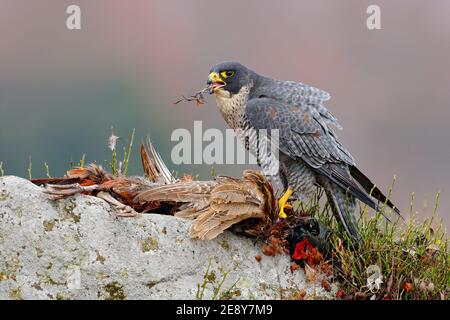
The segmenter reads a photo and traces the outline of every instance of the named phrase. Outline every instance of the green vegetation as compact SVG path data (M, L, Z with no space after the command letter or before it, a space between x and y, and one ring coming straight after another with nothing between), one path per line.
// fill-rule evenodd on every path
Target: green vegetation
M111 135L108 141L108 146L112 152L111 161L109 162L109 166L113 175L117 176L118 175L122 175L126 176L128 169L129 163L135 135L135 129L133 129L131 135L128 147L123 146L123 156L122 161L118 161L117 145L119 137L115 135L113 127L111 129Z
M48 164L46 163L48 162L44 162L45 173L46 173L47 178L51 178L51 177Z
M76 166L81 167L83 167L85 164L86 154L83 154L81 158L78 162ZM72 159L71 159L69 163L69 168L72 169L75 167L75 164Z
M225 271L219 268L221 274L221 278L218 280L215 271L211 271L211 266L212 260L210 259L205 273L203 277L202 283L197 284L197 288L196 299L201 300L205 299L205 290L209 283L213 288L213 294L210 300L229 300L241 295L240 291L235 289L237 284L241 280L238 278L228 289L224 290L223 289L224 284L231 270Z
M29 159L28 172L28 179L31 180L32 178L32 160L30 155Z
M330 238L332 249L330 260L334 273L335 278L341 285L337 297L352 299L448 299L450 284L450 273L448 251L448 242L442 220L436 217L440 194L437 194L435 204L431 216L423 221L418 221L417 214L414 210L414 195L412 195L408 222L395 216L393 222L389 222L382 215L393 216L392 211L388 211L384 205L379 213L370 216L367 208L360 208L361 214L358 223L363 241L356 246L350 239L344 229L332 216L328 205L323 207L318 203L322 192L318 192L316 196L302 209L320 220L332 230Z

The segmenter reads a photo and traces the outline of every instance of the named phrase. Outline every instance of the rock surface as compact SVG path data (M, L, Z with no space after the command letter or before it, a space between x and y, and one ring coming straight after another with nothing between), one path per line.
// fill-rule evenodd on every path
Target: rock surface
M331 292L327 292L318 284L308 284L303 270L290 271L291 263L288 256L267 257L261 254L261 244L250 239L227 232L212 241L191 240L187 236L190 222L169 216L150 214L142 214L135 218L117 218L115 209L101 199L81 195L57 202L48 200L38 187L24 179L12 176L0 177L0 299L194 299L200 294L202 299L220 298L247 299L288 299L297 293L299 289L306 289L306 298L331 298L336 289L333 284ZM255 255L262 255L262 261L256 262ZM203 279L210 264L207 280ZM200 288L206 283L204 291Z

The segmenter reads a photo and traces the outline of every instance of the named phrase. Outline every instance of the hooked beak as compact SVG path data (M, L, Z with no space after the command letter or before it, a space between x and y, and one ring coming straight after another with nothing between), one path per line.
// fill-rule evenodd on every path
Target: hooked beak
M210 88L210 93L216 92L226 85L226 84L221 78L218 73L214 72L211 72L209 75L208 79L207 84Z

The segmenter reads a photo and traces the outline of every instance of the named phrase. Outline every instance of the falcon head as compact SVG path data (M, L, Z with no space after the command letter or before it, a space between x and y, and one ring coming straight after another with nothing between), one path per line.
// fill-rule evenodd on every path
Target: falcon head
M223 62L213 66L210 70L210 72L207 83L213 93L224 95L225 94L230 97L233 95L238 93L242 87L251 83L254 73L250 70L238 62Z

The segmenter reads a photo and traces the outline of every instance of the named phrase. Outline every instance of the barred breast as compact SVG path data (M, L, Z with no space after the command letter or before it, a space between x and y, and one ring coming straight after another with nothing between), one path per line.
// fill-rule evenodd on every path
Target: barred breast
M281 169L280 167L282 173L286 178L289 187L295 190L294 197L303 201L307 202L311 198L314 193L316 189L317 182L316 175L310 166L300 159L295 160L286 155L282 154L280 157Z
M244 111L249 95L250 90L250 86L244 86L238 93L230 97L226 92L216 92L216 102L220 113L229 126L234 130L237 137L249 152L256 158L257 162L265 176L271 181L276 192L277 193L285 187L279 174L279 167L278 150L268 138L268 133L255 130L245 116Z
M238 93L232 96L226 91L219 91L215 93L216 98L216 102L220 113L227 123L232 129L236 129L240 128L241 118L244 112L245 105L248 99L250 90L250 86L243 86Z

